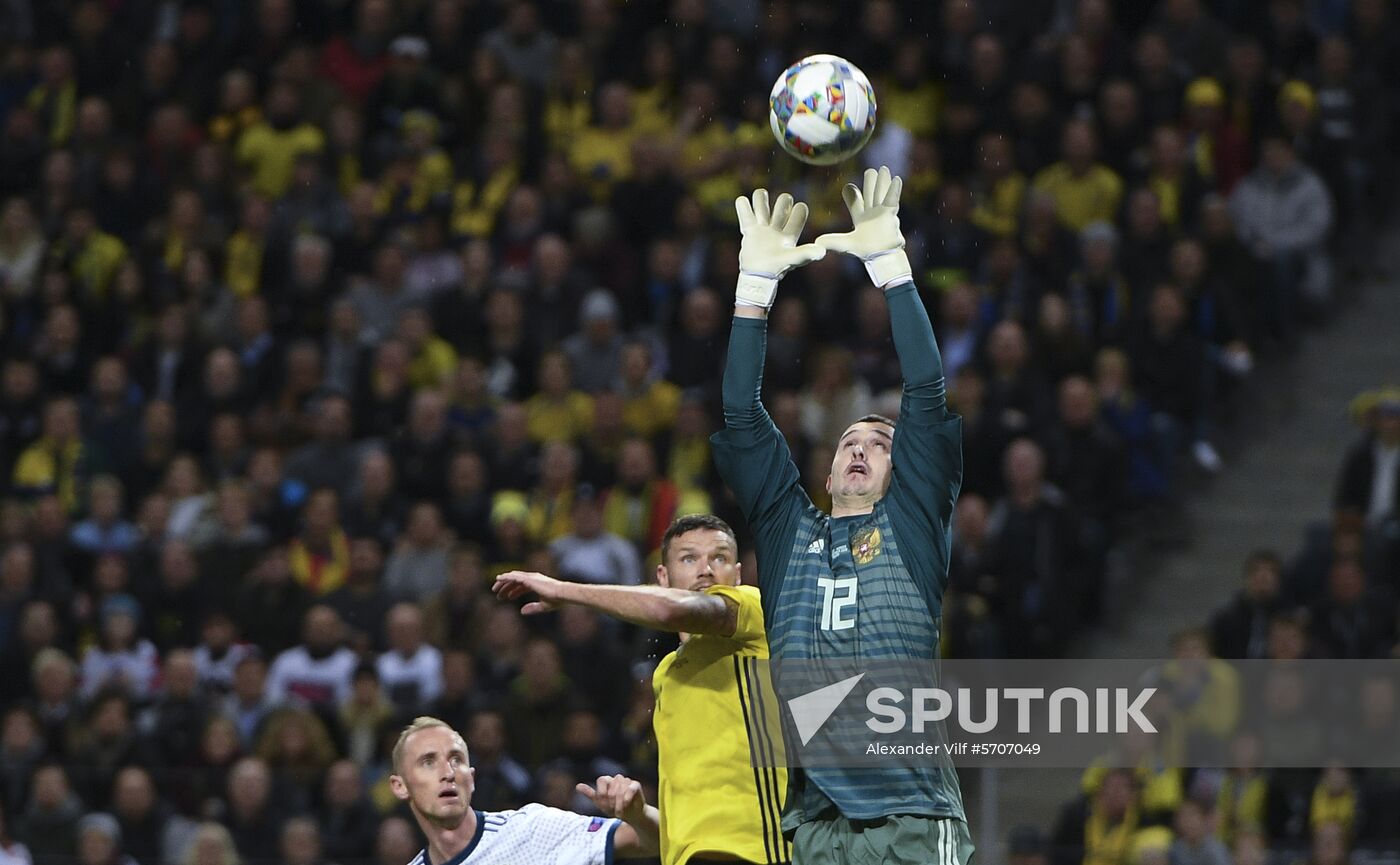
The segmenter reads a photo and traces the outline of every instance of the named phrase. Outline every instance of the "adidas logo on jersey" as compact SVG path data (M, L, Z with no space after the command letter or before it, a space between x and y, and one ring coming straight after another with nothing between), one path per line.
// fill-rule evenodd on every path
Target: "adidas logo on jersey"
M807 553L818 555L822 554L825 548L825 540L822 538L818 538L811 543L807 548Z

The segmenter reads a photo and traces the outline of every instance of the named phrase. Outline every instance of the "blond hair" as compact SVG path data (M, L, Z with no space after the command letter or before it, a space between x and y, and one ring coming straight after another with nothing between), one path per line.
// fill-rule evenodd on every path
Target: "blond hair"
M435 717L425 715L417 717L401 731L391 752L391 765L393 772L399 773L400 765L407 739L413 734L426 729L441 727L447 729L456 735L455 729L448 723Z
M224 825L213 821L208 821L201 824L193 840L186 848L183 865L200 865L198 849L199 843L204 840L213 840L219 847L222 854L222 865L241 865L241 860L230 832Z

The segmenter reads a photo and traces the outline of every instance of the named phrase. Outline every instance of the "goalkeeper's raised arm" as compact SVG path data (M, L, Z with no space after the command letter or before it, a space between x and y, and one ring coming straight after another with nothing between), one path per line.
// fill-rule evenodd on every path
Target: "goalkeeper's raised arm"
M781 537L801 510L812 505L801 486L798 468L793 464L789 448L761 403L762 374L766 351L766 319L782 276L792 269L822 258L827 250L815 244L798 244L808 217L808 207L783 192L770 209L768 191L762 189L735 201L742 238L739 257L740 273L736 288L734 315L722 388L724 429L712 438L718 470L733 493L761 548L769 537ZM757 575L760 588L767 591L781 575L781 569L761 564Z
M857 495L843 504L839 503L836 489L846 469L839 453L833 468L833 514L865 512L887 493L923 517L932 531L945 534L962 476L960 420L948 411L942 361L930 319L913 281L898 217L902 180L883 168L865 170L862 188L849 183L842 192L854 224L850 232L820 235L815 242L829 250L859 257L874 284L884 291L891 321L892 336L901 366L903 382L901 409L891 448L892 477L885 490L853 490Z

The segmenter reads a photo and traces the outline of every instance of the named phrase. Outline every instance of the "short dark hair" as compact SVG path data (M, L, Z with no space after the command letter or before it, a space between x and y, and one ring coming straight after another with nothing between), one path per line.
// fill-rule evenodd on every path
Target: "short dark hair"
M896 421L886 416L876 413L871 413L863 416L852 422L841 435L841 440L848 433L853 426L863 423L876 423L888 426L892 429L896 428Z
M883 415L876 413L871 413L863 416L854 421L852 425L856 423L880 423L895 428L897 424L895 420Z
M733 529L722 519L712 514L693 514L680 517L674 520L667 529L663 536L661 544L661 561L663 565L667 561L671 544L676 537L695 530L712 530L719 531L729 536L737 548L737 537Z

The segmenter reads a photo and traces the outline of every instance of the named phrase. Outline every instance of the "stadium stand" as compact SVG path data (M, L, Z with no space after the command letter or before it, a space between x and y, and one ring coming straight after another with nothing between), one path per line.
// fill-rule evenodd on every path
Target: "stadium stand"
M1394 658L1397 648L1397 531L1394 486L1400 431L1400 390L1388 387L1357 395L1349 412L1361 433L1341 458L1332 499L1332 521L1315 525L1296 541L1297 553L1287 560L1273 549L1252 550L1243 563L1238 591L1199 626L1177 634L1173 647L1174 660L1203 665L1202 686L1169 722L1238 715L1212 734L1230 751L1230 769L1184 769L1142 766L1122 770L1122 784L1106 795L1101 770L1085 772L1081 794L1065 806L1049 842L1027 828L1023 841L1047 852L1051 862L1078 862L1103 857L1139 856L1158 846L1172 857L1206 857L1204 861L1389 863L1400 846L1400 832L1393 817L1400 804L1400 779L1388 768L1259 768L1268 747L1268 693L1251 693L1222 661L1368 660ZM1394 721L1397 702L1394 682L1383 675L1363 678L1348 699L1359 720L1357 748L1375 747L1364 731L1386 729ZM1108 831L1092 832L1088 828L1095 820ZM1187 852L1179 848L1181 837L1190 838ZM1214 833L1220 846L1202 841Z

